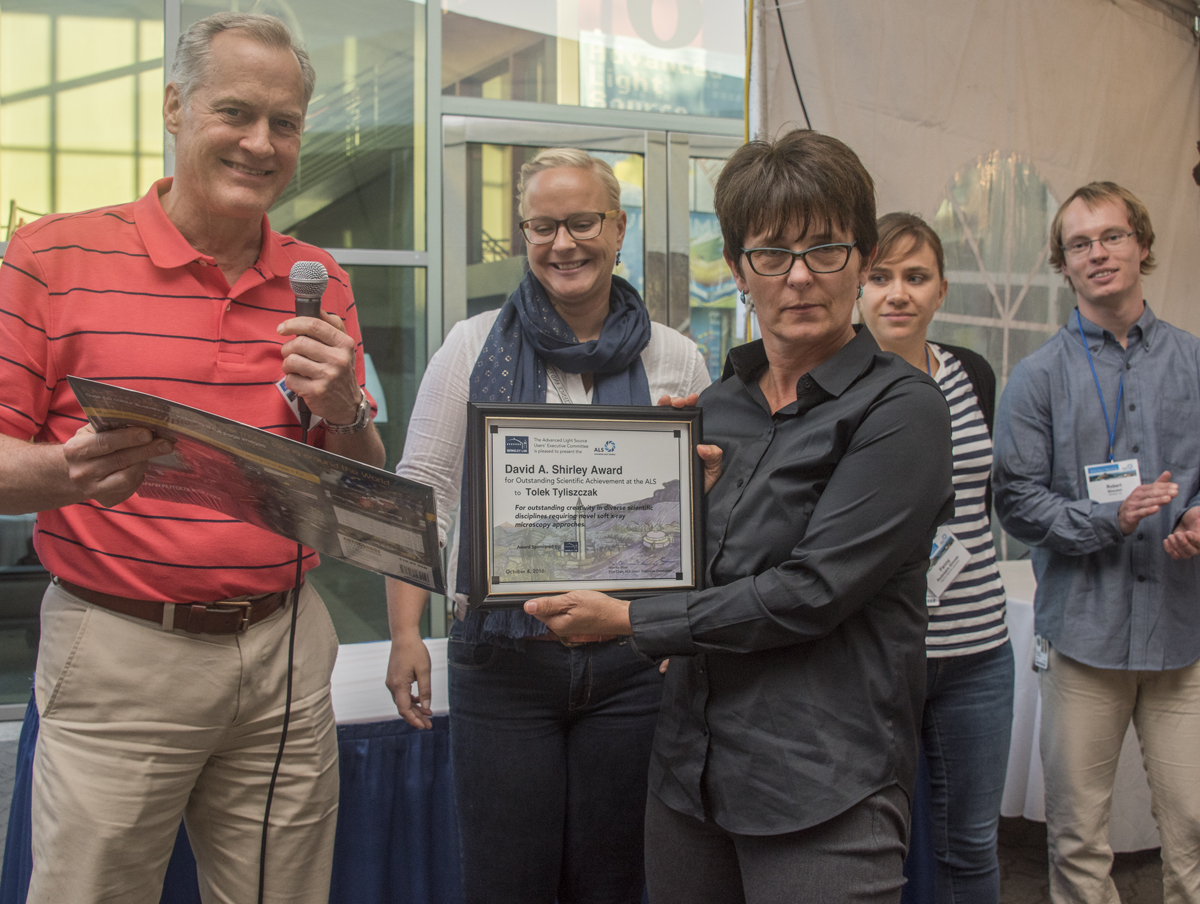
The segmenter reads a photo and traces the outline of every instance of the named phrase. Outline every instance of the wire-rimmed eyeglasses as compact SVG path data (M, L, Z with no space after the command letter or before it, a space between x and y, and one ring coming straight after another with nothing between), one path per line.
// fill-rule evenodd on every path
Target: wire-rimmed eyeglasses
M1135 235L1135 231L1111 231L1097 239L1075 238L1061 246L1066 255L1076 257L1089 254L1094 243L1098 242L1105 248L1111 251L1118 249L1126 243L1127 239Z
M769 247L747 248L742 249L754 271L761 276L779 276L787 274L792 268L797 257L802 260L809 271L813 273L831 273L841 271L847 265L851 251L857 242L850 243L832 243L815 246L798 252L787 249Z
M600 234L605 220L620 213L619 209L602 212L577 212L564 219L556 219L546 216L535 217L522 221L519 226L529 244L547 244L554 241L561 226L565 226L571 237L579 241L594 238Z

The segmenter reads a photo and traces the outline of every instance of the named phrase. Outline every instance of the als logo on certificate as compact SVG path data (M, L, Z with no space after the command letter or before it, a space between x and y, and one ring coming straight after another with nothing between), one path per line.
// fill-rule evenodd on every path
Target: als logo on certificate
M521 436L507 435L505 438L505 454L529 454L529 440L528 436Z

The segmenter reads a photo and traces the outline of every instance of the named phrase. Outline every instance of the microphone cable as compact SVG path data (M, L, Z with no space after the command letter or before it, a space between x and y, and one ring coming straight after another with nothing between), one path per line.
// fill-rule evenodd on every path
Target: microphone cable
M297 542L295 582L292 592L292 609L288 644L286 690L283 722L279 744L268 788L262 825L257 904L264 904L266 857L269 819L274 791L280 769L289 726L293 691L293 678L294 650L298 616L299 595L303 579L302 570L303 544ZM301 416L301 442L307 446L309 418Z

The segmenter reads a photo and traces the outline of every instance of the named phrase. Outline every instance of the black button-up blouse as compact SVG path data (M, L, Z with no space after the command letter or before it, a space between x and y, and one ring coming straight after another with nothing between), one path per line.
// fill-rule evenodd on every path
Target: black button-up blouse
M934 528L953 514L950 414L935 382L898 357L881 351L869 331L861 327L854 340L798 381L797 400L773 415L758 382L768 362L761 341L732 349L723 379L702 394L705 440L724 449L723 474L706 499L707 590L635 600L630 611L636 646L646 655L671 657L650 767L650 789L669 807L698 818L711 818L728 831L753 835L780 834L820 824L893 782L912 794L925 681L926 575Z

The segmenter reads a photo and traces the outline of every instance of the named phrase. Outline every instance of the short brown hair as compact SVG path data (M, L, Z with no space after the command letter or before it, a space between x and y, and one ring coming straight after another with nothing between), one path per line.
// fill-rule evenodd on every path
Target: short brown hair
M880 217L877 223L878 237L877 261L882 261L899 252L909 254L924 246L928 246L933 250L937 263L939 278L944 278L944 250L939 236L919 215L909 213L893 212ZM906 240L911 243L902 251L900 243Z
M796 129L773 141L757 140L743 145L728 159L718 179L714 195L714 207L720 222L727 254L740 272L740 251L748 236L758 233L779 234L797 220L804 233L813 228L826 230L836 227L850 233L864 261L870 257L878 242L874 182L855 153L839 139L815 131Z
M1147 208L1132 192L1111 181L1091 182L1077 189L1059 208L1052 222L1049 261L1055 270L1062 274L1065 263L1062 234L1064 211L1075 199L1082 199L1087 206L1093 209L1104 201L1117 200L1124 202L1130 226L1134 232L1139 245L1150 250L1147 256L1141 263L1140 273L1145 274L1152 272L1156 264L1152 248L1155 236Z

